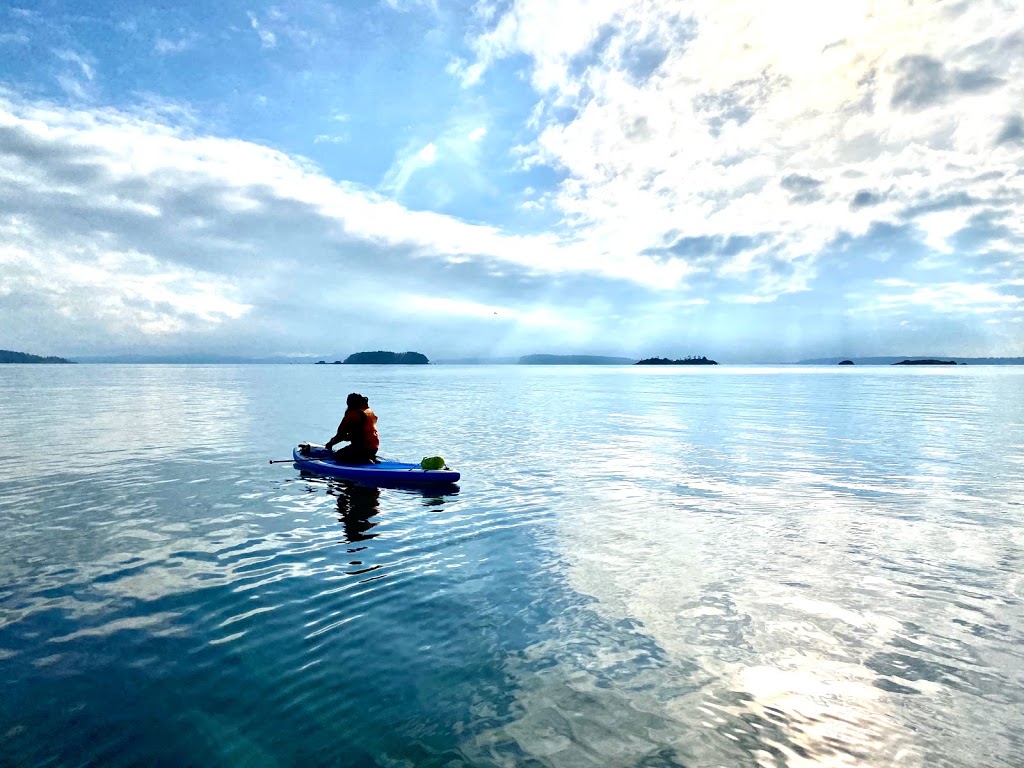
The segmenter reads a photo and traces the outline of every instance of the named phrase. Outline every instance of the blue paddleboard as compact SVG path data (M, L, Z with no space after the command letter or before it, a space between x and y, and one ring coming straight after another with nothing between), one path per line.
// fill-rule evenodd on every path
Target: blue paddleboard
M368 485L421 487L450 485L458 481L461 476L458 471L447 468L435 470L425 470L418 464L389 461L382 461L372 464L342 464L333 460L329 451L321 445L308 444L308 453L303 452L303 444L293 448L293 458L296 466L305 471L329 477L350 480Z

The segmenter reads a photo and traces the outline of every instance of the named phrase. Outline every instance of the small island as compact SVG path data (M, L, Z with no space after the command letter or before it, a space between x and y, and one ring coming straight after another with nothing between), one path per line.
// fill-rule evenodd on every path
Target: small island
M402 353L398 353L387 351L374 351L370 352L359 352L350 355L344 360L344 364L379 364L424 365L429 364L428 358L421 353L409 351Z
M949 357L945 359L941 356L902 356L882 356L849 358L851 362L859 366L863 365L920 364L943 364L948 365L954 362L958 365L1024 365L1024 357L990 357L986 358L966 357L953 358ZM845 358L837 357L831 358L803 359L797 362L802 365L833 365L841 362Z
M23 364L74 364L74 361L54 356L39 356L27 353L8 350L0 350L0 364L6 363Z
M660 358L656 357L643 359L634 364L638 365L718 365L717 361L710 360L704 356L699 357L693 356L689 356L685 358L673 360L666 358Z
M843 360L838 363L838 365L854 365L854 361L846 359L848 360Z

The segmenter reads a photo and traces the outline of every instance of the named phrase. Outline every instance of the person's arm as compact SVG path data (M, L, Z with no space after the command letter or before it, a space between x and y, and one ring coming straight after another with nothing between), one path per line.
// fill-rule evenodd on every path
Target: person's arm
M330 438L325 444L325 448L330 451L336 443L341 442L343 439L342 435L343 421L339 426L337 431L335 435Z
M336 434L324 445L328 450L332 449L334 445L340 442L351 440L351 420L347 412L339 425Z

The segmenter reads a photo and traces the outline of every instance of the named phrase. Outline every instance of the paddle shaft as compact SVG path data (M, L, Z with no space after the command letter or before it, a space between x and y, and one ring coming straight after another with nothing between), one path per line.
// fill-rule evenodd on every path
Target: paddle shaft
M269 460L269 464L282 463L293 463L297 460L293 458L292 459L278 460ZM310 456L306 458L313 459L317 457Z

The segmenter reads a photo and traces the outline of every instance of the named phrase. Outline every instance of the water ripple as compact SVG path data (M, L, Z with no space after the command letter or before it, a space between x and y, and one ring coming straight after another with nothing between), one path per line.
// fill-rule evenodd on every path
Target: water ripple
M664 371L518 368L344 371L307 367L68 367L49 372L18 366L0 373L0 444L35 446L36 451L0 454L0 735L0 752L14 764L652 766L1019 766L1024 759L1024 374L1002 371ZM405 458L439 452L464 473L460 488L444 494L363 487L309 476L265 461L335 425L346 391L373 391L388 452ZM437 391L446 392L445 419L437 419Z

